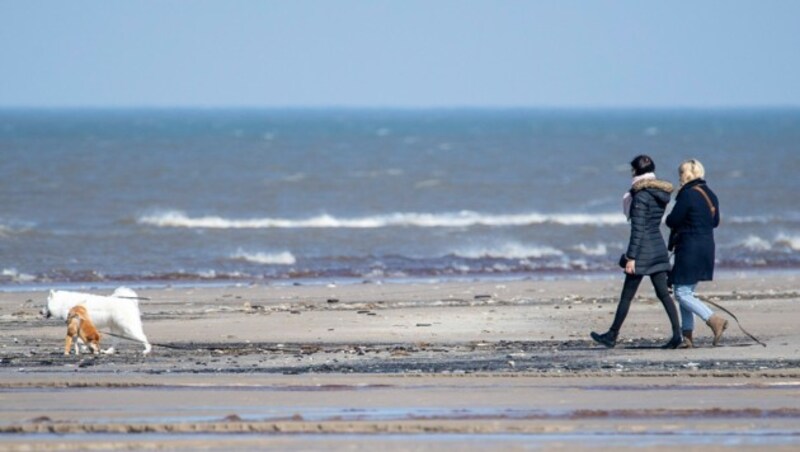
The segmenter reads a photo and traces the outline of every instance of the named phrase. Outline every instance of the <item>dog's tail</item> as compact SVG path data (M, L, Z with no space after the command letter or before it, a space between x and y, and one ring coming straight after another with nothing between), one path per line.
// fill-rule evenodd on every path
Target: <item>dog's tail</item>
M127 299L133 300L138 307L139 300L150 300L147 298L138 296L138 294L133 290L127 287L122 286L115 289L111 296L111 297Z

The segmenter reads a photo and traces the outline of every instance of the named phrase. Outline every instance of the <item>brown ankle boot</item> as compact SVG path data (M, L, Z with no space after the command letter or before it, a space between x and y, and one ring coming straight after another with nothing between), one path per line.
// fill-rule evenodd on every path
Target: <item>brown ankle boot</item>
M718 345L722 335L728 325L728 321L716 314L713 314L706 323L711 329L714 337L712 343L714 347Z
M682 331L683 341L679 347L677 348L681 349L685 349L694 348L693 344L693 340L692 336L693 332L690 330L684 330L686 331Z

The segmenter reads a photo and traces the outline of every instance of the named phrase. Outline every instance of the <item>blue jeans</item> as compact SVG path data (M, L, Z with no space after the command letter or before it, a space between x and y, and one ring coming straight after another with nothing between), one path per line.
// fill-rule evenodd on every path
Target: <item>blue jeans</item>
M692 331L694 328L694 313L706 321L713 315L713 311L709 308L701 301L695 297L694 292L697 284L689 285L674 285L674 293L680 307L682 326L682 331Z

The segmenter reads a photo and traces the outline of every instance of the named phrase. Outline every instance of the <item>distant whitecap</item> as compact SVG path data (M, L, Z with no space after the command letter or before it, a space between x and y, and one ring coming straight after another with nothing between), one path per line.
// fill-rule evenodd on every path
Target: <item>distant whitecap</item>
M296 259L294 255L287 251L276 253L268 253L260 252L252 253L246 252L241 249L229 257L235 260L241 260L253 263L267 265L293 265L296 263Z
M373 228L396 227L449 227L460 228L476 226L521 226L551 223L572 226L610 226L626 224L625 217L618 213L589 214L579 213L553 214L528 213L522 214L486 214L470 211L463 211L455 213L398 213L348 218L341 218L326 214L304 219L271 218L237 219L226 218L215 216L191 217L180 211L169 211L152 215L141 216L137 221L141 224L160 227L203 228L212 229L240 229L295 228Z

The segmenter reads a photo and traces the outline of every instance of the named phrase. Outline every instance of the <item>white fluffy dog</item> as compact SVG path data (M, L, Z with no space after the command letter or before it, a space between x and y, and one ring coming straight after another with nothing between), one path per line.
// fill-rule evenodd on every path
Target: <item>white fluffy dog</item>
M138 302L138 295L132 290L121 286L110 296L101 296L84 293L56 290L51 290L48 297L46 306L41 310L41 314L47 318L54 316L59 319L66 319L71 308L79 304L84 304L93 322L98 329L108 328L113 334L118 335L141 342L145 348L142 354L148 354L152 348L143 331ZM114 346L112 346L103 353L114 353ZM116 346L116 340L112 341Z

